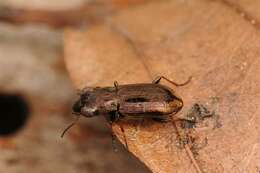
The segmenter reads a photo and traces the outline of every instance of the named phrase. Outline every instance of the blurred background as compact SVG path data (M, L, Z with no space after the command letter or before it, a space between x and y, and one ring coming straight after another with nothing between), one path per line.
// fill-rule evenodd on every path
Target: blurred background
M75 118L71 113L71 106L76 98L76 92L72 85L67 73L63 58L63 29L69 27L83 27L102 21L104 17L117 11L142 2L135 0L130 1L118 0L102 0L98 1L90 0L77 0L73 1L65 0L59 0L55 1L47 0L5 0L0 2L0 172L11 173L26 173L30 172L39 173L84 173L91 172L96 173L111 172L118 173L122 172L126 173L135 172L146 173L151 172L142 163L127 151L118 143L119 152L115 153L112 148L110 130L103 118L86 119L82 118L78 124L62 138L60 136L62 132Z

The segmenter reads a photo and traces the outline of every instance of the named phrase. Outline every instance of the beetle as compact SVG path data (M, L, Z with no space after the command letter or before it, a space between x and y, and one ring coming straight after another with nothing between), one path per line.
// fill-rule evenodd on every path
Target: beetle
M143 83L135 84L119 85L115 80L114 86L110 87L87 87L83 89L78 93L80 97L72 107L73 114L80 115L88 118L103 115L111 124L121 119L127 120L130 119L138 120L147 119L152 119L156 121L163 122L170 121L172 116L179 112L183 106L183 102L181 98L177 96L173 90L168 87L164 85L160 84L161 78L172 84L176 86L183 86L190 82L191 77L185 82L181 84L176 83L163 76L159 76L152 81L152 83ZM62 137L69 128L76 123L72 123L71 125L66 128L62 134ZM124 130L121 128L122 132Z
M160 80L164 79L172 84L176 86L182 86L189 82L190 79L186 82L182 84L178 84L170 80L163 76L160 76L151 83L130 84L124 85L120 85L115 81L113 87L105 87L85 88L79 93L80 97L78 101L73 105L73 113L81 115L87 117L92 117L102 115L110 122L112 123L120 119L152 119L163 122L169 120L171 116L175 114L181 110L183 106L183 102L181 98L176 95L173 90L168 87L164 85L159 84Z

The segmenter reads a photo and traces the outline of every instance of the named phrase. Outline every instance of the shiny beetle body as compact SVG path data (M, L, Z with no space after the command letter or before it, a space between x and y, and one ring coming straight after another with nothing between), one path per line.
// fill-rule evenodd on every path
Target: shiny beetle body
M73 113L82 115L86 117L92 117L102 115L106 117L111 123L116 121L120 119L152 119L160 121L166 121L170 120L171 116L175 114L180 111L183 106L183 102L181 98L177 97L173 91L166 86L159 84L159 83L162 78L175 85L180 86L184 85L189 82L189 80L183 84L177 84L173 82L162 76L150 83L121 85L119 85L115 82L113 87L103 87L87 88L83 89L80 93L80 99L74 104L73 109Z

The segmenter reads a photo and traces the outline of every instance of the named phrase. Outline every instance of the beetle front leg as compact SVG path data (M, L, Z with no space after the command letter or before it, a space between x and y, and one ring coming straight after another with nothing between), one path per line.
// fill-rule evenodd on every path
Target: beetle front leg
M128 150L128 145L127 140L125 135L125 131L122 125L119 124L121 130L123 134L125 145L126 149Z
M113 144L114 151L116 151L115 148L115 137L116 137L112 129L113 123L119 120L122 115L121 115L119 111L116 111L112 113L110 117L111 130L112 142L112 146ZM122 125L120 124L118 124L120 128L121 132L122 131L125 143L125 145L128 151L128 144L126 138L124 129Z
M152 82L154 84L159 84L160 80L163 79L172 84L178 87L179 86L183 86L187 84L191 81L192 77L190 76L186 82L180 84L170 80L170 79L167 78L163 76L159 76L155 78Z
M123 134L125 145L128 151L128 144L126 138L124 129L122 125L120 123L119 126ZM117 111L115 112L115 116L117 119L118 121L121 116L122 118L122 115L119 111L120 106L118 103L117 107Z
M116 120L117 122L118 117L117 117L115 112L111 113L110 112L109 121L111 133L111 135L112 147L114 152L117 152L118 150L116 146L116 136L112 129L113 124Z

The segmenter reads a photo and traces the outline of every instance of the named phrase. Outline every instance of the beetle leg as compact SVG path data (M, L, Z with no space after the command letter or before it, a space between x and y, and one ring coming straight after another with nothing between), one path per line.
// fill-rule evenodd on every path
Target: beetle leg
M116 81L114 81L114 86L116 90L117 93L118 90L118 82Z
M120 123L119 125L121 130L123 134L125 145L128 151L128 144L126 138L124 129L122 125ZM118 120L121 116L122 118L122 115L119 111L120 106L118 103L117 107L117 111L115 113L116 120Z
M122 125L119 124L121 130L123 134L125 145L125 146L128 151L128 145L125 134L125 131Z
M108 121L107 125L109 126L111 134L111 139L112 147L114 152L117 152L118 150L116 146L116 136L113 131L112 129L113 123L114 122L112 116L113 115L110 115Z
M183 82L185 83L180 83L180 84L170 80L170 79L167 78L163 76L159 76L155 78L152 82L154 84L159 84L160 80L163 79L172 84L178 87L179 86L183 86L187 84L191 81L192 77L190 76L187 81Z
M111 135L111 139L112 147L114 152L117 152L118 150L116 146L116 136L113 131L112 129L114 116L111 114L109 117L109 119L108 124L110 129Z
M118 148L116 146L116 136L113 131L112 129L113 123L117 120L116 111L112 111L111 113L110 111L108 118L109 126L111 133L111 139L113 151L116 152L118 151Z
M117 110L115 113L114 121L118 121L120 117L120 114Z
M116 138L115 134L114 134L112 129L113 123L119 120L122 115L121 114L119 111L119 109L120 105L118 104L117 106L117 110L112 112L110 112L109 121L110 121L111 129L112 143L114 151L118 151L116 150L115 149L115 138ZM124 129L122 125L120 123L119 126L123 134L125 145L128 151L128 144L126 138Z
M115 139L115 135L114 135L112 130L112 126L113 122L114 122L120 119L121 115L122 116L119 111L115 111L113 115L110 116L111 128L112 136L113 134L114 136ZM120 128L121 132L122 131L125 144L125 145L128 151L128 144L126 138L124 129L122 125L120 124L118 124ZM112 144L114 141L113 140L113 136L112 139Z

